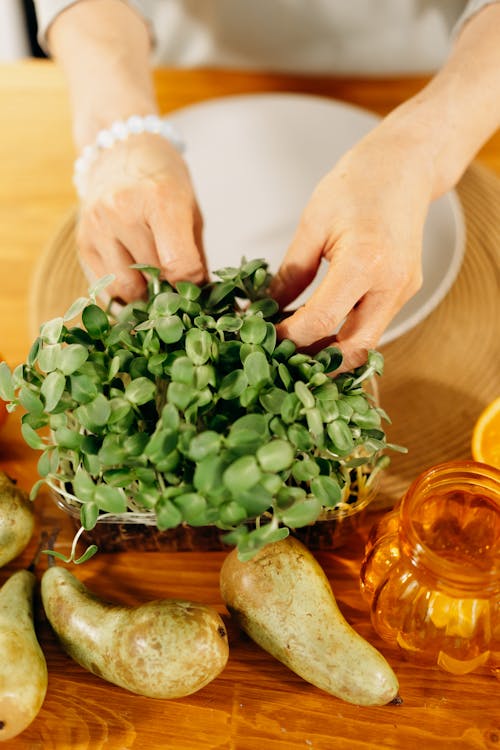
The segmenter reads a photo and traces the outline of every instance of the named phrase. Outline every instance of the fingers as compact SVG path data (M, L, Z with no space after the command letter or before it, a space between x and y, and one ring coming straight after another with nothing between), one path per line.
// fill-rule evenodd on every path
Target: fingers
M369 280L365 272L353 273L352 267L348 265L349 261L339 257L331 261L326 275L309 300L291 316L278 325L278 333L280 337L289 338L300 348L308 347L319 341L332 338L336 333L345 318L369 289Z
M120 299L127 303L141 298L145 295L147 287L145 277L137 270L130 268L131 264L135 262L131 255L120 241L108 238L101 240L98 251L84 236L80 235L81 239L79 243L82 265L89 268L93 275L98 279L109 273L113 273L115 279L105 291L110 297Z
M299 296L315 278L321 259L322 251L321 244L306 228L304 220L302 220L291 243L283 261L271 284L269 293L279 304L281 308L284 308Z
M165 205L163 210L155 208L147 218L154 239L158 262L164 277L172 284L185 280L200 284L207 280L208 273L202 243L202 222L199 212L180 204Z
M346 371L351 370L361 365L366 361L369 350L376 347L382 334L387 327L397 311L398 307L390 293L368 293L356 307L352 309L336 337L336 343L342 351L343 359L340 371Z
M173 284L183 280L201 283L208 277L202 243L202 218L196 206L171 206L165 201L151 200L143 201L139 214L132 195L113 202L112 209L107 205L99 204L83 213L79 231L78 240L82 260L97 278L111 272L116 278L109 290L112 295L128 302L143 297L146 291L146 281L140 271L130 268L131 264L139 263L159 267L163 278Z

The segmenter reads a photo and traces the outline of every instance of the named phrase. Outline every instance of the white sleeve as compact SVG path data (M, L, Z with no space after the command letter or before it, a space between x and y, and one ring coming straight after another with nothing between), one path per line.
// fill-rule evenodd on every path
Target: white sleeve
M38 31L38 42L46 54L50 54L47 41L47 33L50 26L58 15L66 9L78 2L82 2L86 0L34 0L37 19ZM151 37L153 38L152 27L152 20L149 15L145 11L141 0L123 0L143 17L149 28Z
M456 38L466 23L478 12L488 5L494 4L500 0L468 0L466 7L454 26L452 30L452 39Z

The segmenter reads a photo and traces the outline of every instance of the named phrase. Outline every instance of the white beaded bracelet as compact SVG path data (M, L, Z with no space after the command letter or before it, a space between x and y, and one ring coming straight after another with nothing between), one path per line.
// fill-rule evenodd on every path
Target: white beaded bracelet
M111 148L117 143L125 141L129 136L146 132L159 135L169 140L176 149L180 152L184 151L185 145L181 137L169 120L154 114L145 116L133 115L126 120L117 120L107 129L100 130L94 143L85 147L75 162L74 167L73 182L80 198L84 198L85 190L85 177L91 165L102 151Z

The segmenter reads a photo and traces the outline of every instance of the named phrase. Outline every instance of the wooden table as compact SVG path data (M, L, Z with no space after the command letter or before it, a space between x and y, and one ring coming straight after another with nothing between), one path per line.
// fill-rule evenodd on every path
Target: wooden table
M231 651L227 667L219 678L191 697L173 701L157 701L130 694L84 671L61 651L38 605L37 628L49 667L49 687L44 706L35 722L17 739L3 744L5 748L76 750L92 749L199 750L365 750L369 748L500 748L500 694L498 681L483 671L460 678L409 663L375 635L358 588L359 565L368 522L348 548L316 555L330 579L341 609L354 627L384 653L399 677L404 705L375 708L354 707L311 687L253 644L231 624L218 593L218 572L225 553L142 553L100 554L75 572L98 594L130 605L162 596L190 598L214 605L223 615L228 625ZM11 366L25 359L29 345L27 308L30 280L37 257L64 214L74 203L71 179L73 152L65 87L61 74L49 62L26 62L0 67L0 265L2 276L0 300L0 351ZM158 71L156 80L163 112L210 97L250 91L307 91L349 101L383 114L423 86L425 79L368 80L288 77L204 71ZM36 454L25 446L20 436L18 415L14 413L0 433L0 466L28 490L36 479ZM57 549L68 551L73 530L47 495L42 493L36 505L38 527L62 526ZM500 134L486 145L477 158L500 174ZM31 559L36 539L22 556L0 572L0 582Z

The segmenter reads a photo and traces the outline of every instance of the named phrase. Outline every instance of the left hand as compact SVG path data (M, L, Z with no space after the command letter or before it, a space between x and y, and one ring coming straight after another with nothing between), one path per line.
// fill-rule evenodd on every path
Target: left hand
M317 348L336 342L345 356L340 370L349 370L365 362L368 349L375 347L382 333L403 304L420 288L422 280L421 255L423 228L433 189L433 168L418 140L410 135L394 132L382 123L350 150L319 183L304 211L292 242L271 287L271 293L283 307L292 302L314 279L322 257L330 263L326 276L307 302L278 326L280 338L289 338L300 348Z

